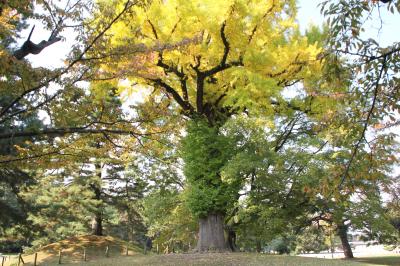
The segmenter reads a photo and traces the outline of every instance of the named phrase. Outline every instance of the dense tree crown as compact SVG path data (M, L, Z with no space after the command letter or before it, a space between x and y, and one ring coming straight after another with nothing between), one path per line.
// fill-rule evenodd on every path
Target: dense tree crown
M122 20L114 25L111 30L112 34L93 57L100 58L101 69L110 75L127 78L132 82L146 86L154 86L158 93L166 94L175 101L185 115L192 117L198 115L207 117L211 124L224 118L219 117L243 111L266 112L271 111L271 100L280 101L282 88L299 80L309 79L321 72L321 65L317 57L321 51L316 43L310 44L306 38L300 34L295 21L295 1L154 1L144 8L136 8Z

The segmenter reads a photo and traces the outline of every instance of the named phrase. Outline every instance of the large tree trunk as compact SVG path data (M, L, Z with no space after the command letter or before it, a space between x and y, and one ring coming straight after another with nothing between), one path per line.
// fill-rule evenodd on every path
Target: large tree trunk
M346 259L350 259L354 258L352 250L347 237L348 226L347 226L343 224L341 225L339 225L337 231L341 241L343 250L344 251L344 255Z
M197 246L197 250L200 252L215 251L225 251L229 250L228 245L226 240L225 242L224 231L224 217L222 214L218 214L213 213L208 215L208 217L200 218L199 223L199 238Z

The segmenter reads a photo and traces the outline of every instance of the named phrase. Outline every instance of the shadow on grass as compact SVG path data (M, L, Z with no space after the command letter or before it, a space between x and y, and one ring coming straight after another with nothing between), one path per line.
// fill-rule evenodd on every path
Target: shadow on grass
M87 266L135 266L139 265L158 266L223 266L227 265L244 266L367 266L365 265L372 266L372 264L361 263L354 261L335 260L312 258L308 258L292 256L267 255L252 253L196 253L192 254L187 254L149 255L139 255L127 257L119 257L107 258L86 263L81 263L78 265Z

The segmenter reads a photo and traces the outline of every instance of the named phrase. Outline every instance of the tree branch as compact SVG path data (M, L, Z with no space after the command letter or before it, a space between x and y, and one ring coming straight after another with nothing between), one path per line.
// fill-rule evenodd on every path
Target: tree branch
M136 136L141 135L148 135L148 133L146 134L135 132L131 130L107 129L92 129L85 127L74 127L70 128L54 128L44 129L36 131L30 131L16 132L4 133L0 134L0 139L7 139L21 137L32 137L44 135L51 136L61 136L69 134L77 133L82 134L109 134L132 135Z
M186 81L187 81L187 77L181 68L181 70L178 70L177 66L172 66L165 63L164 64L162 54L160 51L159 55L159 59L156 65L163 68L165 72L170 73L174 73L179 79L181 84L182 96L183 99L190 108L192 110L194 109L191 105L189 101L187 86Z
M122 11L117 15L112 20L84 49L77 58L72 61L66 68L58 73L52 77L31 88L26 90L18 96L0 111L0 117L7 113L11 108L28 94L32 92L36 91L52 82L56 80L66 73L76 64L80 61L83 57L93 46L111 27L129 8L133 6L130 0L128 0L125 5Z
M192 68L196 71L197 76L196 83L196 104L197 112L201 114L203 113L204 109L203 96L204 98L204 81L206 78L214 75L233 66L243 66L242 58L238 58L240 60L227 63L228 54L229 56L230 47L229 43L225 34L226 22L225 20L221 26L220 32L220 36L224 46L224 52L221 59L220 63L212 68L208 70L204 71L200 71L198 68L199 64L197 66Z
M289 102L285 102L283 105L294 111L298 111L307 114L315 114L315 113L311 111L311 105L309 108L305 109L294 105ZM270 103L271 105L279 107L283 104L275 100L271 100ZM314 98L310 97L311 100Z
M228 54L229 56L230 47L229 43L225 34L226 21L224 21L221 27L220 32L221 39L223 43L224 47L224 52L220 62L218 65L210 69L203 72L204 78L211 76L219 72L227 69L233 66L243 66L242 58L239 58L239 60L228 63L227 62Z
M29 156L21 158L14 158L10 159L0 160L0 164L5 164L15 162L27 160L32 159L38 158L50 155L56 154L60 154L59 151L52 151L52 152L41 154ZM62 154L65 155L70 155L68 154Z
M289 122L285 127L284 132L280 135L276 141L276 145L275 146L274 151L277 152L282 148L289 138L299 118L298 117L294 117L293 119L289 121Z
M373 99L371 107L368 112L361 135L356 144L352 152L349 162L347 163L345 171L341 179L338 187L339 189L343 186L344 182L348 175L350 171L350 168L360 147L361 143L365 137L365 136L370 120L375 109L376 103L378 96L379 88L379 84L383 74L384 70L386 67L386 61L387 57L385 56L383 59L382 65L379 71L379 73L376 82L375 82Z
M148 79L154 82L154 84L159 86L163 88L167 91L167 93L171 94L175 101L181 106L184 111L187 111L192 112L193 110L190 104L184 101L177 91L169 85L160 79Z
M38 44L33 43L30 39L32 34L35 27L34 25L28 37L28 38L24 43L21 48L17 50L13 53L14 57L18 60L21 60L30 54L39 54L42 50L51 45L61 40L61 38L56 36L59 31L59 29L55 29L51 34L48 40L47 41L43 40Z
M249 45L253 39L255 34L257 31L259 24L256 24L253 29L250 35L249 34L248 43ZM271 6L263 16L261 17L260 21L262 24L262 22L273 9L275 6L275 2L274 0Z
M159 40L158 39L158 35L156 30L152 22L148 19L149 20L147 20L151 27L153 33L155 37L155 39Z

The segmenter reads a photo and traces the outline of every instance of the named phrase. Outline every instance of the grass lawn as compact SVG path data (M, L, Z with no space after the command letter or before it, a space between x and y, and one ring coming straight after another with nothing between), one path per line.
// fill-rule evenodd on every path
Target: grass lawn
M378 257L367 257L357 258L354 260L360 262L364 263L368 263L374 265L382 265L399 266L400 264L400 256L382 256Z
M153 254L143 255L143 248L131 245L119 239L110 237L88 236L77 236L48 245L37 250L37 261L39 266L52 265L58 265L58 258L59 250L62 249L62 265L66 265L75 266L79 265L96 266L163 265L179 266L180 265L228 265L281 266L347 266L359 266L363 265L374 266L381 265L400 266L400 256L396 256L357 258L353 260L333 259L325 259L295 256L289 256L271 255L252 253L209 253L177 254L159 255ZM25 262L24 266L33 265L34 257L34 253L22 255ZM7 259L4 266L12 266L17 265L17 260L18 256L11 256L11 260ZM83 261L83 251L85 251L87 262ZM126 255L126 247L129 246L128 255ZM105 250L108 250L109 257L106 257Z
M72 259L65 257L63 261L62 265L77 266L77 265L100 266L151 265L204 265L241 265L245 266L249 265L282 266L347 266L374 266L381 265L400 266L400 256L371 257L361 258L357 258L353 260L333 259L335 260L293 256L267 255L252 253L223 253L191 254L145 255L137 253L126 256L122 254L112 253L108 259L99 254L85 262L77 258ZM57 256L52 256L40 261L38 265L42 266L49 265L58 265L58 261ZM17 265L15 260L10 263L4 265ZM33 265L32 260L23 265Z
M62 250L62 264L73 263L73 265L79 264L83 259L84 250L85 251L87 259L94 261L105 259L105 252L108 246L108 253L111 258L121 257L126 254L126 249L128 246L128 253L130 257L140 254L142 251L141 247L134 246L126 242L119 239L107 236L92 236L88 235L86 236L81 236L73 237L57 242L48 245L36 250L37 254L37 265L41 266L44 265L58 265L58 255L60 250ZM34 252L32 251L31 253L23 254L22 257L25 263L24 266L33 265L34 259ZM18 255L12 255L10 260L8 256L4 263L4 266L13 266L18 264Z
M80 263L77 265L87 265L106 266L110 265L114 266L125 265L175 265L236 265L241 265L245 266L250 265L259 266L257 265L276 266L326 266L339 266L344 265L355 266L359 266L363 265L368 266L375 265L362 262L339 260L335 260L311 258L292 256L266 255L251 253L211 253L209 254L181 254L159 255L137 255L125 257L123 256L112 258L106 258L99 260L91 261L84 263ZM67 264L71 266L76 264Z

